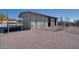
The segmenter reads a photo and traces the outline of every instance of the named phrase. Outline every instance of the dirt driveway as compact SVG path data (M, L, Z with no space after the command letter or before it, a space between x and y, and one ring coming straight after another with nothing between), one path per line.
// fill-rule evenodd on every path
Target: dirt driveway
M48 31L37 31L33 30L35 31L31 30L25 30L27 31L13 32L6 34L0 34L0 48L13 48L26 49L30 49L28 48L33 49L42 49L40 48L45 49L66 49L64 48L69 49L73 49L71 48L76 49L78 49L79 47L79 35L74 34L64 31L66 30L56 32Z

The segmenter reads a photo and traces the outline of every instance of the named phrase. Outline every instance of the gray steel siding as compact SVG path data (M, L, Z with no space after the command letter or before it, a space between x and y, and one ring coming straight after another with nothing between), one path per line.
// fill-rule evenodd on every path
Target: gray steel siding
M24 27L29 28L31 27L31 23L30 14L23 14L23 23Z
M39 16L38 14L38 16L34 16L29 14L25 14L21 15L23 16L23 25L28 28L35 28L33 29L40 28L47 28L48 26L48 17L43 16ZM51 25L53 28L54 24L54 20L55 19L51 18Z
M31 23L32 27L37 28L43 28L47 27L48 18L43 16L31 16Z

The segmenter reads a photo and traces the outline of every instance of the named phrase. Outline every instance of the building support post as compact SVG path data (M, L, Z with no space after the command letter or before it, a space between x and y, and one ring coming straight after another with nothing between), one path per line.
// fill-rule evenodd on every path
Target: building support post
M21 32L22 30L22 20L24 19L21 19Z
M57 23L57 19L54 20L54 24L56 27Z
M36 30L37 28L37 15L36 17Z
M45 16L44 18L44 30L45 28Z
M30 30L32 26L31 23L31 16L32 18L31 14L30 12Z

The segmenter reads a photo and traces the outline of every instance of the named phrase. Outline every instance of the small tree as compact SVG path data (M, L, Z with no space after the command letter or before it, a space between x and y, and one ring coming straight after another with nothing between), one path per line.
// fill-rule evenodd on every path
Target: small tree
M7 16L6 15L1 13L0 16L0 20L2 24L2 20L3 21L7 20Z

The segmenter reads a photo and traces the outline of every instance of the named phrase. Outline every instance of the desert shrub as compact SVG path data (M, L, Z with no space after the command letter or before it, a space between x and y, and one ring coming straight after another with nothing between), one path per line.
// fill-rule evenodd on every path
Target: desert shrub
M79 26L79 20L76 20L75 22L74 20L74 24L77 26Z

